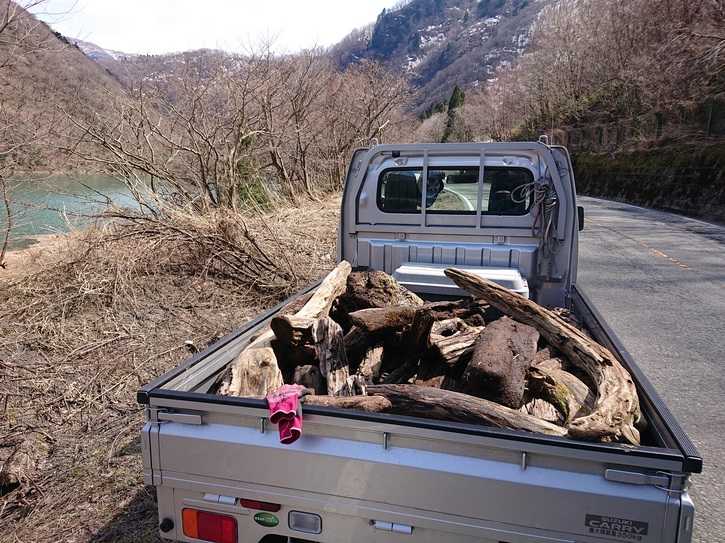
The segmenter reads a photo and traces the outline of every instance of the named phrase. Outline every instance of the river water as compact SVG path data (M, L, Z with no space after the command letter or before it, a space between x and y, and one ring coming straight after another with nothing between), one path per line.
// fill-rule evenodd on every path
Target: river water
M78 175L74 176L59 176L16 179L9 181L13 225L10 244L10 249L18 249L30 246L37 242L37 236L67 232L70 228L86 226L92 219L88 215L97 213L105 207L107 198L117 205L124 206L132 206L134 201L124 184L115 178L105 176ZM0 205L0 242L3 238L3 234L7 223L4 208Z

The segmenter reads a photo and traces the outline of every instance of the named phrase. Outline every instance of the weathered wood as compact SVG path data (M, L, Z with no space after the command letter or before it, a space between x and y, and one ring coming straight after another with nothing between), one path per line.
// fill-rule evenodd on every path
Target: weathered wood
M528 377L528 388L531 393L553 405L561 414L564 422L568 423L575 418L589 415L594 407L596 399L590 388L574 375L562 369L557 365L558 359L551 359L531 368Z
M406 382L417 373L420 360L422 355L429 350L430 342L430 334L432 326L434 322L432 315L427 309L416 309L410 327L405 330L398 347L399 351L398 357L400 365L383 381L387 383L399 383Z
M346 354L351 372L356 372L370 348L380 342L382 338L374 338L363 329L353 326L344 337L344 342Z
M267 328L241 352L237 359L233 364L230 379L223 384L220 390L221 394L246 397L261 397L283 384L283 377L272 344L276 336L271 328ZM343 261L327 275L313 295L295 315L298 317L319 318L327 315L333 300L346 289L346 280L351 270L350 263Z
M539 398L534 398L521 407L520 411L550 423L560 425L564 423L564 418L560 412L551 403Z
M416 378L413 383L418 386L430 387L437 388L444 388L444 384L446 380L446 375L439 375L425 379Z
M381 271L368 271L364 272L353 272L348 277L346 290L340 297L339 303L348 313L367 308L378 308L390 306L422 306L424 302L421 298L401 285L390 275Z
M331 396L351 396L355 394L354 385L351 379L344 346L342 327L328 316L316 321L312 331L320 372L325 377L327 384L327 393Z
M299 336L304 334L304 327L312 320L327 316L335 299L345 291L348 277L352 268L348 262L343 261L325 278L309 300L302 308L293 315L278 315L271 320L271 327L278 339L285 343L293 343L305 340Z
M362 396L336 397L320 395L308 395L303 398L303 405L309 405L338 408L353 409L367 412L376 413L385 412L391 409L392 405L390 401L380 396Z
M482 327L468 327L466 330L448 337L431 334L431 348L423 355L417 379L425 380L442 375L448 375L459 378L470 360L473 350L473 345L483 329Z
M454 301L444 301L428 302L423 306L430 310L433 316L436 321L458 318L472 326L484 326L484 316L490 305L466 298ZM471 322L472 318L474 322Z
M407 326L411 325L416 314L416 308L407 306L395 306L391 307L366 309L354 312L349 315L350 319L355 326L371 335L384 334L400 330Z
M293 379L293 383L301 385L311 390L316 394L326 394L327 390L327 387L318 367L313 365L306 365L295 368Z
M463 387L462 392L493 401L517 410L522 406L526 382L526 375L536 353L539 334L533 327L519 323L507 317L503 317L486 327L475 342L471 359L467 366L462 379Z
M445 273L459 286L475 296L483 299L519 322L535 327L549 344L561 351L572 364L587 373L597 388L595 408L590 415L573 419L569 425L569 434L576 438L609 442L623 439L634 445L639 445L639 431L634 427L641 415L636 388L631 376L610 351L596 343L575 327L569 324L547 309L490 281L460 270L447 269Z
M449 337L460 332L463 332L471 328L465 321L457 317L447 319L434 322L431 330L431 334L434 335Z
M367 384L373 384L379 377L382 365L383 347L381 346L377 346L368 350L357 371L357 374L360 375Z
M390 385L372 385L368 387L368 394L383 396L393 404L389 412L441 420L479 424L515 430L524 430L554 436L565 436L567 430L516 410L508 408L487 400L452 391L413 385Z

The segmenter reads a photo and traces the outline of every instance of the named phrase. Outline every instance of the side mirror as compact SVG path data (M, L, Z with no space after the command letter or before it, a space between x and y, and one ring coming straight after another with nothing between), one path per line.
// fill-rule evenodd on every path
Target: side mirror
M578 228L579 231L583 231L584 227L584 207L582 206L577 206Z

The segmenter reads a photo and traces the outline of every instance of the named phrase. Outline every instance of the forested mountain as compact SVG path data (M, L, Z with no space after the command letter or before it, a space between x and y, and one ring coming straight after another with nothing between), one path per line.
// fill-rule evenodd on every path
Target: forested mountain
M407 74L419 89L416 107L419 111L448 99L455 84L465 87L479 87L494 79L497 69L510 65L525 49L530 39L531 27L539 11L553 0L409 0L381 13L374 24L354 31L331 51L341 68L363 59L383 61L390 68Z
M2 26L2 35L0 41L0 167L12 160L17 168L28 169L51 166L61 160L56 146L39 143L46 136L66 131L69 115L84 117L96 111L103 111L109 102L123 91L119 81L106 69L89 58L70 41L27 13L16 3L6 0L0 0L0 15L7 24Z

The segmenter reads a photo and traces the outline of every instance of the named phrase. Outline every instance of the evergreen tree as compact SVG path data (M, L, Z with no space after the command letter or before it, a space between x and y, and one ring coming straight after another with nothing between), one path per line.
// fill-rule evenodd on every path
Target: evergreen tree
M440 142L445 143L449 141L453 133L456 117L456 110L464 104L465 94L463 90L456 84L449 100L446 127Z

